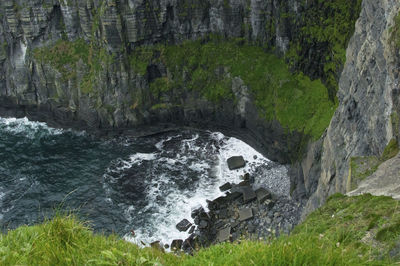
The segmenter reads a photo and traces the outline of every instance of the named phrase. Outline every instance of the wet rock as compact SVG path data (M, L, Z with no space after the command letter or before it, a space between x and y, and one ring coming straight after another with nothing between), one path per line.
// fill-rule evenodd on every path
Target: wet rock
M183 219L183 220L179 222L176 226L176 227L180 232L184 232L188 230L192 225L187 219Z
M245 181L250 181L250 174L249 173L245 173L242 177L241 175L241 179Z
M228 211L227 209L224 209L220 210L218 215L219 219L224 219L228 218Z
M164 247L165 249L169 249L170 245L169 244L165 244Z
M261 203L265 201L266 199L270 199L272 198L272 194L266 189L264 188L260 188L255 191L257 198L258 202Z
M244 156L234 156L232 157L230 157L227 161L228 167L231 171L232 170L238 169L244 167L246 163L243 157Z
M229 226L225 228L218 231L217 237L217 241L220 242L222 242L229 241L230 237L231 227Z
M192 226L189 231L188 233L191 234L194 232L195 228L195 226Z
M244 187L243 190L243 199L244 203L248 203L251 202L251 201L256 199L256 195L254 191L251 187Z
M238 191L234 191L234 192L227 194L226 198L227 200L228 201L233 201L237 199L242 196L242 193Z
M182 248L183 240L181 239L176 239L172 241L171 246L171 250L180 250Z
M200 205L197 206L193 208L192 207L191 213L191 217L194 218L200 214L200 213L205 212L204 208Z
M248 220L252 218L253 218L253 216L252 209L250 208L244 208L240 210L239 211L239 218L241 222L244 221Z
M232 185L228 182L226 183L219 187L219 188L221 192L224 192L232 188Z

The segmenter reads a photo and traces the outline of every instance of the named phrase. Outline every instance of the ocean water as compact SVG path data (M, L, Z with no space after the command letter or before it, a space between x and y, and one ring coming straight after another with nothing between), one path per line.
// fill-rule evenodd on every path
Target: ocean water
M289 192L289 181L286 167L273 163L242 141L216 132L185 130L143 138L121 137L105 140L97 139L83 132L50 128L44 123L34 122L27 119L0 118L0 223L2 230L12 229L24 224L35 224L54 214L55 210L68 210L74 212L82 219L89 222L95 231L118 234L135 243L149 243L158 240L168 244L174 239L187 237L187 233L178 231L174 226L183 218L190 218L191 209L199 205L206 207L206 199L214 199L223 194L217 188L226 182L236 183L240 182L240 176L247 172L255 177L255 186L268 188L278 195L287 196ZM230 171L227 166L226 159L235 155L242 155L247 162L246 167L240 170ZM130 234L131 230L135 230L135 238Z

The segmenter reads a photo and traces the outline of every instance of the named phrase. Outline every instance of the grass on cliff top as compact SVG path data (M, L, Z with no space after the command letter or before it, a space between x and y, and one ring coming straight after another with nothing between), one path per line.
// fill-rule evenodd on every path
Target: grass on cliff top
M399 261L400 247L400 214L398 201L385 197L375 197L368 194L355 197L348 197L337 194L330 198L325 206L311 214L304 223L296 227L290 236L285 236L267 241L244 241L240 243L216 245L199 251L192 256L182 254L178 256L149 248L141 249L133 244L124 241L115 236L107 236L93 234L86 224L79 221L72 215L62 216L58 215L54 218L40 225L32 226L23 226L0 236L0 264L5 265L389 265Z

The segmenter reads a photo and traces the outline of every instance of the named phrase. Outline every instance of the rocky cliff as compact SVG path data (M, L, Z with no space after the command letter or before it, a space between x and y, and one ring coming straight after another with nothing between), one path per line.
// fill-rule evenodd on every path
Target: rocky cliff
M399 75L400 63L398 40L396 40L399 25L397 21L400 10L400 2L393 0L376 1L372 0L363 0L360 17L356 24L355 32L350 41L347 51L347 60L340 79L338 96L339 106L334 115L322 144L322 153L320 161L321 175L317 176L318 187L308 203L308 211L322 204L328 195L338 192L345 192L355 189L360 182L368 178L382 162L396 155L398 151L399 131ZM309 169L310 158L303 161L303 169ZM380 172L392 172L389 168ZM391 164L386 164L382 166L391 168ZM306 183L313 182L307 179Z
M303 135L311 135L317 139L326 126L334 107L326 98L327 92L332 102L337 77L343 64L344 49L353 29L352 23L358 15L359 1L288 1L272 0L266 1L216 0L202 1L180 0L151 1L79 0L40 0L32 1L9 0L0 2L0 89L2 114L25 115L57 125L66 126L80 125L85 128L119 129L134 128L144 124L155 124L160 122L208 124L246 129L271 159L288 162L297 157L305 141ZM275 62L274 58L242 48L244 44L256 46L285 56L291 67L307 74L312 78L322 78L328 89L317 83L312 84L301 76L292 77L278 74L287 71L284 66L274 74L267 74L272 71L261 67ZM179 48L185 40L208 42L213 35L228 42L217 42L208 50L196 55L197 47L190 42ZM237 71L234 62L199 62L204 58L228 59L239 54L248 61ZM313 98L317 111L305 110L303 104ZM248 71L259 58L264 58L258 68ZM292 109L283 110L292 100L297 100ZM229 46L235 38L236 47ZM311 94L309 87L318 92ZM303 116L297 120L297 113ZM325 101L322 106L317 101Z
M224 126L253 139L271 159L285 163L297 161L305 154L304 161L295 163L292 169L294 195L311 197L308 208L312 209L323 203L326 196L335 192L344 192L358 182L349 171L353 158L381 155L390 141L398 137L398 49L393 43L393 26L400 5L395 0L375 1L321 0L308 1L300 0L209 0L205 1L187 0L38 0L32 1L4 0L0 4L0 114L25 115L61 126L79 126L91 129L127 129L135 131L143 125L166 124ZM325 130L336 107L335 97L339 77L338 108L324 137L308 145L307 152L303 149L309 140L317 140ZM347 45L353 33L355 21L359 16L355 34Z

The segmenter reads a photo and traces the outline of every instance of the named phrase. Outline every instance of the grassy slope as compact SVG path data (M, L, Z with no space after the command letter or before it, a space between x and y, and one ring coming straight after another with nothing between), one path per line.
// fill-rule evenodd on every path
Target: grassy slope
M337 194L330 198L325 206L310 215L304 223L296 227L292 234L273 240L257 242L243 241L239 244L222 244L201 250L193 256L168 254L154 249L139 249L134 245L121 240L114 236L107 237L93 234L85 225L71 216L59 216L41 225L29 227L24 226L0 236L0 264L7 265L82 265L86 264L101 265L114 265L118 264L127 265L199 265L382 265L393 264L400 259L395 250L399 251L400 217L399 202L387 197L374 197L370 195L365 195L354 197L347 197ZM388 256L390 250L393 257Z

